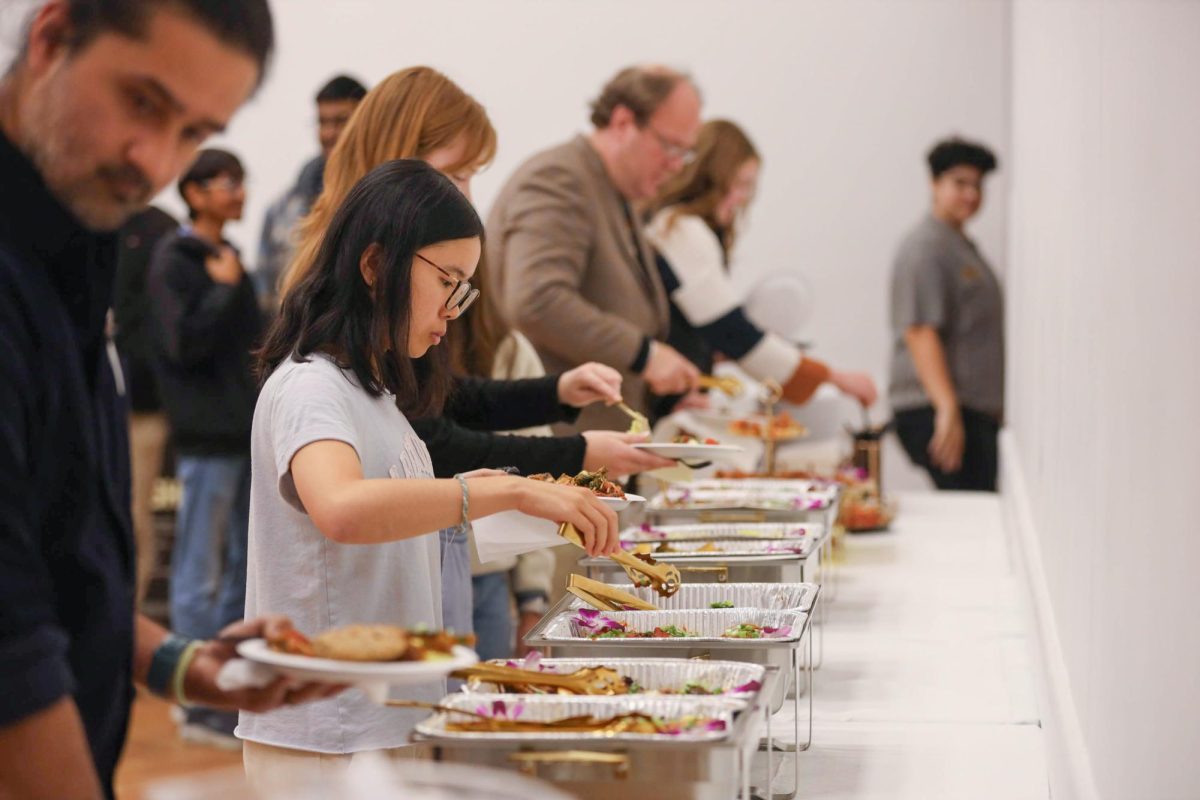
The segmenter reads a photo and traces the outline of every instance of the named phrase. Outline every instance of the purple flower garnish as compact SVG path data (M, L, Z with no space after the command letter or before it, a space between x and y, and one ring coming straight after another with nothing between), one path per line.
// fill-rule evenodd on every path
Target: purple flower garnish
M662 539L667 539L667 532L654 528L649 522L643 522L640 526L639 530L643 533L648 534L655 538Z
M752 680L744 684L734 687L731 691L735 693L751 693L759 691L762 687L762 684L758 681Z
M605 616L601 616L600 611L596 609L580 608L572 621L575 627L584 631L588 636L611 630L622 630L626 628L624 624Z
M762 629L764 635L772 637L783 638L789 636L792 631L791 625L782 625L784 626L777 627L763 626Z
M523 703L517 702L510 710L504 700L497 700L492 703L490 711L486 705L481 705L476 708L476 713L485 716L489 716L496 719L507 719L514 720L520 717L524 709Z
M723 720L715 719L711 719L706 722L703 727L704 731L709 732L722 731L726 730L726 724Z

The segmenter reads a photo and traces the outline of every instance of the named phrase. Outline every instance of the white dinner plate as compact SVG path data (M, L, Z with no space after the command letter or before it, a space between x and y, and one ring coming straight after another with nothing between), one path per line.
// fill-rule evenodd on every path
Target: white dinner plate
M670 459L684 459L692 461L710 461L722 459L734 454L743 452L743 448L735 445L714 444L682 444L662 442L633 444L633 447Z
M610 507L615 511L620 511L626 509L633 503L640 503L645 502L645 498L636 494L626 493L624 498L608 497L598 497L601 501Z
M258 638L240 643L236 648L240 656L250 661L267 666L283 675L310 682L356 685L381 683L393 686L424 683L443 678L452 671L470 666L478 662L478 654L463 645L455 645L450 658L416 661L361 662L330 659L283 653L270 649L264 639Z

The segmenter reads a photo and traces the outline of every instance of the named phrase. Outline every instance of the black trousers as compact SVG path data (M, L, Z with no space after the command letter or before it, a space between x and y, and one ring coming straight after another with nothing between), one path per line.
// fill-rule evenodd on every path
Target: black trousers
M962 409L965 440L962 462L959 471L952 473L945 473L931 463L927 449L934 432L935 411L931 406L917 409L898 411L894 414L895 429L902 445L913 463L925 469L939 490L996 491L998 464L998 422L990 416L967 408Z

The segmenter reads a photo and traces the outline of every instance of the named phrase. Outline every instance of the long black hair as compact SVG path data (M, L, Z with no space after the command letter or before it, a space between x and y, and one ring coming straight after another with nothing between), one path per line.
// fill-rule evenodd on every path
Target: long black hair
M407 343L411 306L411 276L414 254L423 247L445 241L483 236L483 225L471 203L444 175L421 160L399 159L377 166L356 184L336 212L322 240L313 267L288 295L258 354L259 378L263 380L288 357L305 362L315 350L329 354L344 368L353 372L360 385L373 396L393 393L398 408L409 417L419 417L439 413L449 390L448 355L443 347L432 347L424 357L414 360L408 356ZM373 244L381 248L373 288L368 286L360 273L360 257Z

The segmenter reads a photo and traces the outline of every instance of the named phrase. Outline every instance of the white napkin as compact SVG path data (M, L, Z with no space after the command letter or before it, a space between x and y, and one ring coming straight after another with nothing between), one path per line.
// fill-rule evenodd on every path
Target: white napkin
M541 549L569 543L557 534L558 524L515 511L509 511L489 516L472 522L473 537L480 563L486 564Z
M216 684L219 689L226 692L244 689L255 689L264 688L275 680L280 674L270 666L235 657L221 667L216 678ZM387 682L371 681L354 682L354 686L362 691L374 702L383 705L388 697L388 686Z
M239 658L235 658L228 661L222 666L216 678L216 684L219 689L226 692L244 689L256 689L265 687L275 680L278 675L274 670L267 666Z

